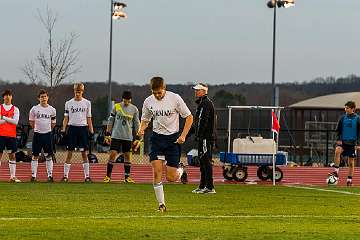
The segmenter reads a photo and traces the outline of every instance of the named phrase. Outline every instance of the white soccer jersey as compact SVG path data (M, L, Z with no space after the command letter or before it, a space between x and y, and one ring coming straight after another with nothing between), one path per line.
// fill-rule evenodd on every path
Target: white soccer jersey
M52 123L56 123L56 109L53 107L49 105L46 107L44 107L39 104L37 105L32 107L29 114L29 119L30 121L34 121L34 132L41 133L47 133L51 132L51 125Z
M69 120L68 125L75 126L87 126L87 119L88 117L92 117L91 112L91 102L88 100L84 98L81 99L83 100L77 101L73 98L65 103L65 111L64 116L68 116Z
M183 100L179 95L169 91L166 91L165 96L160 100L158 100L152 95L146 98L143 104L141 120L150 121L153 119L153 131L159 134L166 135L174 134L179 131L179 115L183 118L187 117L192 114Z

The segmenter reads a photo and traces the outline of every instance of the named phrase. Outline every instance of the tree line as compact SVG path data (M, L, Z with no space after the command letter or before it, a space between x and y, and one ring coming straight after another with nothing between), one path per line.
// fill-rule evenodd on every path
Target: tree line
M313 97L335 93L354 91L360 91L360 77L349 75L348 77L344 77L333 80L333 78L316 79L310 82L298 83L284 83L278 85L280 92L280 106L286 106ZM229 105L269 105L271 101L271 84L267 83L241 83L237 84L209 85L209 96L213 101L216 108L223 108ZM0 90L8 89L12 89L14 94L13 102L19 107L21 113L20 122L27 123L28 116L28 112L32 106L38 103L37 96L39 90L43 88L49 90L51 89L48 85L20 83L11 83L0 80ZM85 97L92 101L92 110L95 124L100 126L107 117L107 107L108 85L105 83L95 82L85 82ZM112 97L116 102L121 101L121 95L124 90L130 90L133 94L133 103L141 110L142 104L145 98L151 94L150 89L148 85L122 85L115 82L112 85L113 89L113 93ZM59 123L62 119L65 101L73 97L72 84L63 84L52 89L49 102L57 109ZM196 106L194 92L191 88L192 84L168 84L167 89L181 95L188 106L194 113Z

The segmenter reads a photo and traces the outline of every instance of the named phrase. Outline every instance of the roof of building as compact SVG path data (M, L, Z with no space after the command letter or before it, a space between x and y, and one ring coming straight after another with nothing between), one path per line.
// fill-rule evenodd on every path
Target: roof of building
M290 108L303 109L343 109L346 102L350 101L354 101L356 104L356 106L360 106L360 92L348 92L346 93L331 94L329 95L321 96L313 98L298 102L289 106Z

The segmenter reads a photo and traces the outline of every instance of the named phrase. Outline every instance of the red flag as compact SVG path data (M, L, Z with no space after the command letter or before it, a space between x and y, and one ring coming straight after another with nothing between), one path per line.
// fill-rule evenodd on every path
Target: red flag
M275 133L279 134L280 128L280 126L276 115L274 111L272 111L272 131L277 132Z

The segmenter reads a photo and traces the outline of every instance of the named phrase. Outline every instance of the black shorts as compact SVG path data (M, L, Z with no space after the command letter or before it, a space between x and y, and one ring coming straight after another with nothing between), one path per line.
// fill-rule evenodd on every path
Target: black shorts
M112 138L111 140L111 144L110 149L111 150L117 151L118 153L122 152L125 153L130 152L131 148L132 142L127 140L116 139Z
M345 157L355 158L356 156L356 154L355 145L343 144L341 146L343 150L342 154L341 155Z
M15 153L17 150L17 142L16 138L12 137L10 137L0 136L0 153L3 153L4 150L11 150L11 153Z
M86 151L88 148L88 127L86 126L69 126L67 134L67 148L69 151L73 151L76 147L77 148L81 151Z
M151 161L156 160L160 160L164 157L167 163L165 164L168 166L178 168L180 160L180 145L176 143L175 143L178 137L178 133L177 133L170 135L164 135L153 132L153 133L150 139L151 146L151 150L149 154L150 160Z
M52 136L51 132L47 133L39 133L35 132L33 137L32 148L32 152L33 156L38 157L41 152L43 148L44 152L44 153L48 155L48 156L53 155L53 151Z

